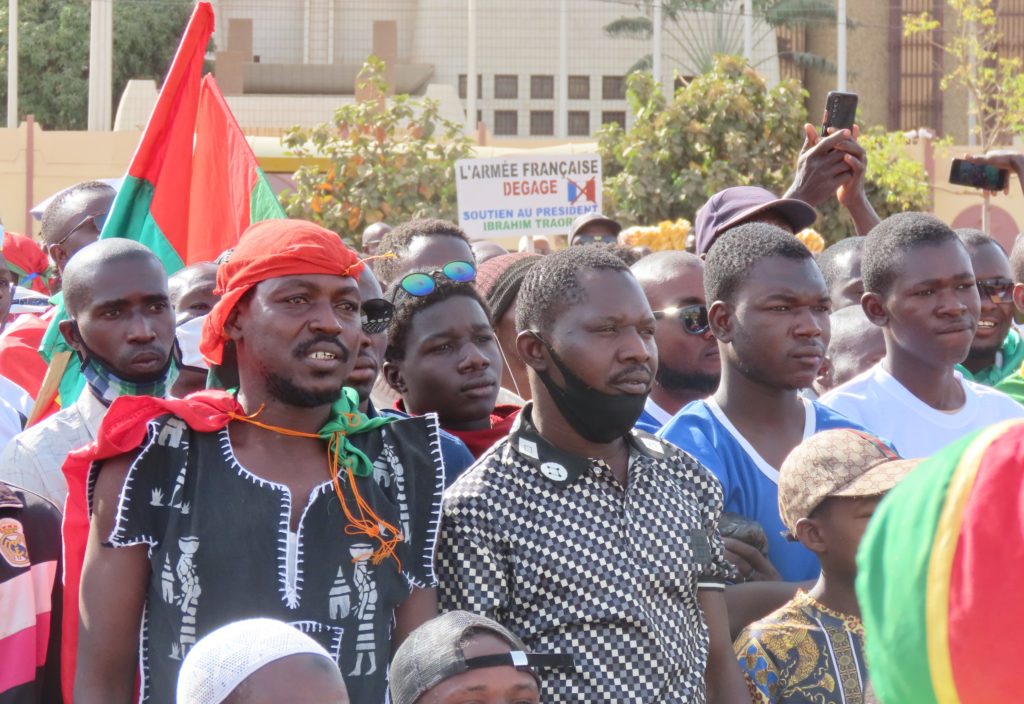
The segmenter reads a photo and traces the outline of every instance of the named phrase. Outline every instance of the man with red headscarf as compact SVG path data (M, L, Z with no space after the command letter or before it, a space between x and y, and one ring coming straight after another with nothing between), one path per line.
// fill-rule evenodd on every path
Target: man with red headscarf
M363 266L334 233L304 221L270 220L250 226L218 273L217 293L223 296L205 320L200 351L213 366L235 358L239 383L236 393L205 391L183 400L121 398L110 407L95 444L72 455L64 469L69 485L65 535L68 571L65 608L73 613L80 598L77 662L66 667L79 704L132 702L136 668L141 672L141 702L173 702L179 664L197 639L228 622L259 616L285 620L317 640L338 663L353 701L377 704L386 698L386 672L394 643L437 612L432 561L443 475L436 416L400 420L370 419L359 412L356 392L341 388L355 362L362 327L357 280ZM65 618L65 642L76 636Z

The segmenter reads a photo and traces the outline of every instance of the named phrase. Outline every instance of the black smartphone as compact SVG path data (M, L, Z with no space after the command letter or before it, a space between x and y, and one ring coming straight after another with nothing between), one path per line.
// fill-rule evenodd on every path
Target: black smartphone
M858 100L858 95L854 93L832 91L827 94L826 107L826 115L821 130L821 137L828 136L830 127L837 130L852 129L855 123Z
M992 191L1001 191L1005 189L1010 171L985 164L977 164L961 159L953 159L949 179L950 184L962 185Z

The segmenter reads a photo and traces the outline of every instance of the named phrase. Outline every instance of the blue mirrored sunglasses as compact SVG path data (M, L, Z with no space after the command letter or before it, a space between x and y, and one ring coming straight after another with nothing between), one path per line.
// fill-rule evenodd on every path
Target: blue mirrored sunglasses
M400 282L400 288L410 295L420 297L428 295L436 289L436 279L442 275L450 281L465 283L474 281L476 276L476 268L468 261L452 261L437 270L427 273L417 272L409 274L402 278Z

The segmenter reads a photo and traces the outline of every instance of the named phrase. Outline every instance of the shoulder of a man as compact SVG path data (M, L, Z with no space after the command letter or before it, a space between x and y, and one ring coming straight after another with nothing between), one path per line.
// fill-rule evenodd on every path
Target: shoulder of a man
M651 456L659 465L678 479L692 484L716 499L720 505L723 496L722 485L714 472L692 453L679 447L667 439L635 428L633 432L634 441L648 450Z
M509 441L507 437L495 445L482 455L447 488L444 497L445 510L469 504L485 505L513 481L513 477L510 471L511 463Z
M990 414L996 419L1008 419L1024 417L1024 406L999 387L990 387L974 382L964 380L964 384L976 397L979 403L984 406L984 410Z
M714 458L718 455L716 438L718 434L717 422L707 403L703 401L693 401L681 410L656 433L657 437L665 440L707 466L714 464Z

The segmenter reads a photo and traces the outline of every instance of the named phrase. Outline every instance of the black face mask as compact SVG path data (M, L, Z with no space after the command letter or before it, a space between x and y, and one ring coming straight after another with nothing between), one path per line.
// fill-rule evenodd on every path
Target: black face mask
M596 443L609 443L627 434L634 426L643 411L648 394L606 394L588 385L572 372L545 341L541 339L551 358L562 374L566 385L564 389L557 386L547 372L537 372L557 408L575 432L588 441Z

